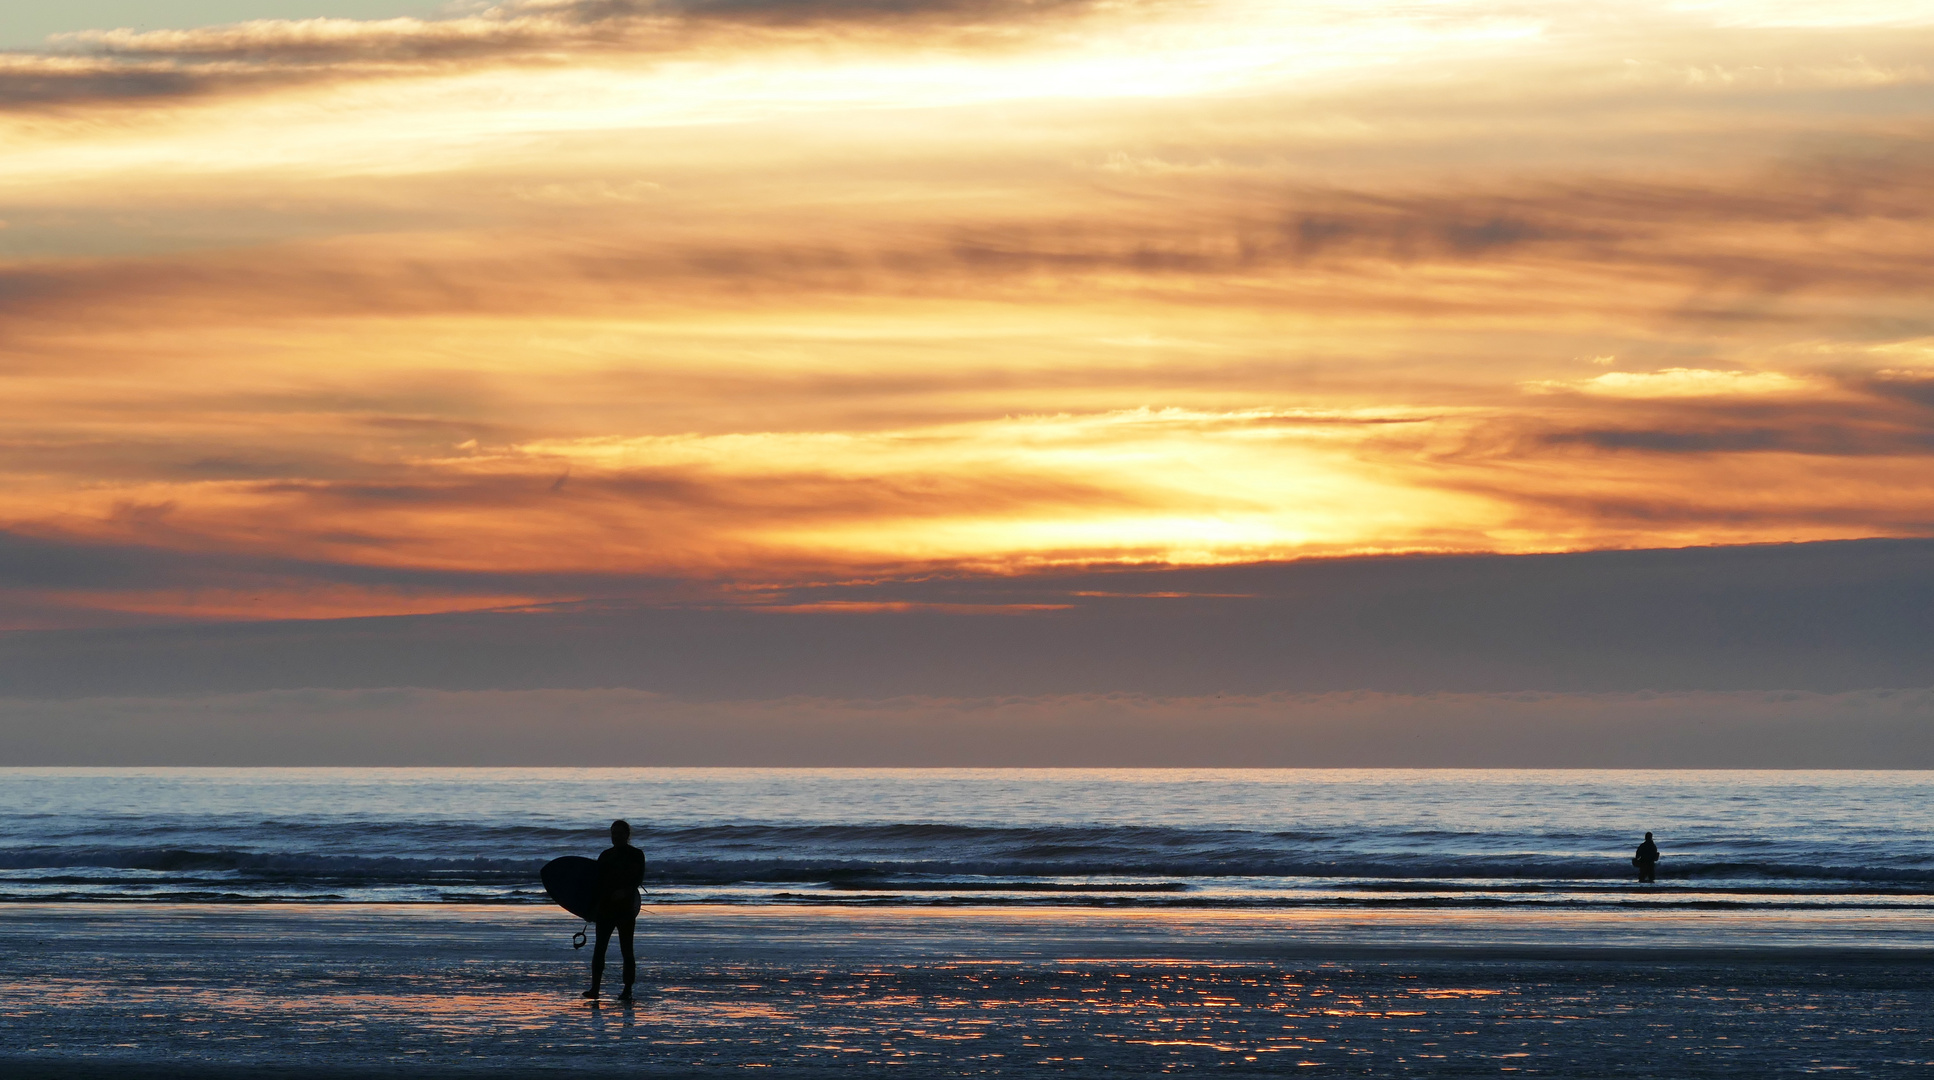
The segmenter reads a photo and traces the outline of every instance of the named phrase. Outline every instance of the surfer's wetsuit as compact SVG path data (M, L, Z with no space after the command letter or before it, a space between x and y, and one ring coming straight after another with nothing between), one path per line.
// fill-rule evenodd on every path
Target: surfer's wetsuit
M646 870L646 863L641 850L627 843L609 848L598 856L596 944L592 959L593 988L601 984L605 955L613 930L617 930L623 963L623 980L627 995L635 980L635 963L633 939L639 904L638 890Z
M1660 856L1659 850L1648 832L1643 843L1637 848L1633 862L1639 871L1639 879L1641 883L1652 883L1655 879L1655 868Z

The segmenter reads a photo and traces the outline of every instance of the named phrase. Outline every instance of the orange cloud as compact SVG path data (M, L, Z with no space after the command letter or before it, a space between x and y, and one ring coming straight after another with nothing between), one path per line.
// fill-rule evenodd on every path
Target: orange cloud
M1915 109L1934 26L1809 7L1803 29L1752 6L1583 18L1560 8L1449 4L1428 12L1219 1L1208 5L516 3L448 20L266 22L148 34L104 29L0 60L0 525L20 535L262 563L229 583L207 565L186 585L71 595L89 609L235 615L264 587L283 610L334 614L586 599L636 578L773 581L1084 562L1221 563L1363 552L1547 550L1925 534L1934 528L1934 491L1921 479L1934 438L1930 118ZM336 579L351 572L524 576L427 588Z

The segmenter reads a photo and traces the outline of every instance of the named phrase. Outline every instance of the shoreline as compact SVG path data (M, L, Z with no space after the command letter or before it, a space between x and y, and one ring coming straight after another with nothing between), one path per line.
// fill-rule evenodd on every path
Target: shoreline
M1749 908L1494 906L1477 907L1333 906L1232 908L1053 905L791 903L644 905L638 935L682 949L729 946L732 936L767 934L780 943L808 933L817 944L851 950L869 942L898 956L917 956L944 941L977 957L1042 939L1043 927L1061 932L1047 939L1109 948L1113 942L1162 940L1175 951L1202 948L1206 931L1217 931L1226 956L1264 958L1288 942L1311 948L1583 947L1671 952L1693 947L1773 951L1845 946L1878 952L1934 950L1934 908L1901 906ZM303 927L429 921L484 930L506 940L571 932L581 921L551 904L423 901L250 901L207 903L137 900L40 902L23 900L0 903L0 943L35 923L141 924L164 918L179 928L266 920L287 921L283 932L301 933Z
M1039 963L1101 961L1258 963L1369 960L1384 962L1478 960L1774 963L1809 962L1934 964L1934 910L1904 915L1898 909L1737 911L1522 909L1159 909L1059 907L687 905L644 912L638 924L639 953L674 963L792 961L803 955L857 962L919 963L974 960ZM31 929L58 933L85 927L103 952L150 947L159 922L174 941L199 940L213 947L252 940L306 941L331 953L362 937L376 947L397 937L432 936L497 955L551 956L582 924L553 906L431 903L318 903L180 904L119 903L0 904L0 949L37 935Z

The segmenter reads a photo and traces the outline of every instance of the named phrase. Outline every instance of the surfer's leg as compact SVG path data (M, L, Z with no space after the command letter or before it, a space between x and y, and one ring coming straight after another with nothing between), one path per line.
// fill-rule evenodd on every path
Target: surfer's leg
M584 996L595 999L598 995L605 963L605 956L614 927L612 923L599 921L596 927L596 938L592 961L592 975L591 988Z
M624 998L629 999L635 978L635 957L633 945L635 926L635 919L628 919L617 924L617 929L623 965Z

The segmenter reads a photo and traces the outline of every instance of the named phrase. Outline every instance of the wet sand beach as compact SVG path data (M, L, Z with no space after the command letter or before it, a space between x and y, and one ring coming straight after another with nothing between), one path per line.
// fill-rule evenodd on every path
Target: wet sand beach
M581 1002L587 956L568 947L576 922L549 909L503 905L9 905L0 908L0 1070L13 1077L513 1075L667 1075L759 1068L809 1076L888 1064L942 1076L1102 1070L1131 1075L1207 1069L1321 1075L1795 1076L1849 1070L1868 1076L1925 1076L1934 1066L1934 919L1919 911L1294 911L672 906L641 919L639 1001L630 1008Z

